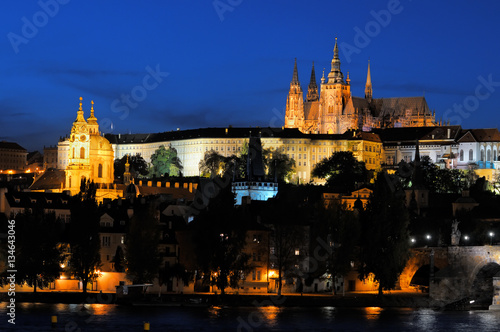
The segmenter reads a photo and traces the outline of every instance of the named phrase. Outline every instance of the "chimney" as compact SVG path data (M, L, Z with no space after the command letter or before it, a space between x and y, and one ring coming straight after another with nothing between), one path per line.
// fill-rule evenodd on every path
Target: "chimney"
M447 138L449 139L451 134L451 130L449 127L447 130Z

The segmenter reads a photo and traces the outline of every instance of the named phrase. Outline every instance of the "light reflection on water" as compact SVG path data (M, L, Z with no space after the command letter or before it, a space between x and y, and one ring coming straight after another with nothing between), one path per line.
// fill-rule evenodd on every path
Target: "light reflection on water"
M500 322L500 312L484 311L442 312L429 309L391 308L370 307L364 308L347 308L325 307L310 308L288 307L233 307L215 306L206 308L180 307L127 307L103 304L64 304L16 303L16 327L8 324L6 303L0 303L0 331L78 331L142 331L143 321L150 322L152 331L320 331L420 331L424 332L455 331L463 332L472 330L489 332L499 330ZM55 330L50 327L50 318L53 314L58 316L58 326Z
M365 314L367 319L371 320L376 319L378 319L381 312L382 312L383 308L379 307L366 307L365 310Z

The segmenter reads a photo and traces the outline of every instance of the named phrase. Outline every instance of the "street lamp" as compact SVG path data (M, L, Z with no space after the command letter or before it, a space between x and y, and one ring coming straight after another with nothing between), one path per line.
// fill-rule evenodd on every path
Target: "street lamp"
M489 233L490 239L490 245L492 245L492 240L494 236L494 232L490 231Z
M467 235L464 235L463 239L464 237L464 241L469 242L467 241L471 238Z

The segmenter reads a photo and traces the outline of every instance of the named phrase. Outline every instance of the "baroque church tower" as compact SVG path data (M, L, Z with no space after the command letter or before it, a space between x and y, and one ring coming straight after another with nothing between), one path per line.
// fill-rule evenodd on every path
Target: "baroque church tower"
M84 118L84 113L82 107L82 97L80 97L80 101L76 119L73 123L69 140L69 152L68 165L66 169L66 181L65 188L69 189L72 193L80 190L81 179L90 179L90 161L89 157L90 143L90 130Z
M98 195L104 196L108 194L114 194L109 191L112 186L114 178L114 155L112 147L108 140L100 135L98 122L94 114L94 104L92 100L91 105L90 117L85 121L82 105L82 99L80 96L80 102L76 120L73 123L69 140L69 148L68 165L65 171L65 189L70 191L73 196L80 191L80 185L82 180L90 180L97 184L98 188Z

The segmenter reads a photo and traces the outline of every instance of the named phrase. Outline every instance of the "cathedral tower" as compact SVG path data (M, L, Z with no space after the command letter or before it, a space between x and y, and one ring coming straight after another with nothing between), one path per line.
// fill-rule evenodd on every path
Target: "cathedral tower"
M340 66L339 52L336 37L335 41L334 54L331 64L331 70L328 76L328 81L321 84L320 103L319 133L340 134L351 128L351 124L347 121L348 119L344 113L344 110L347 103L351 96L350 89L350 84L345 82Z
M298 77L297 62L295 58L295 60L292 82L290 84L290 89L288 94L286 106L285 123L285 128L297 128L302 131L304 123L304 112L303 97L303 93Z
M365 100L366 98L369 103L372 101L372 86L371 79L370 66L370 62L368 59L368 66L367 77L365 87Z

